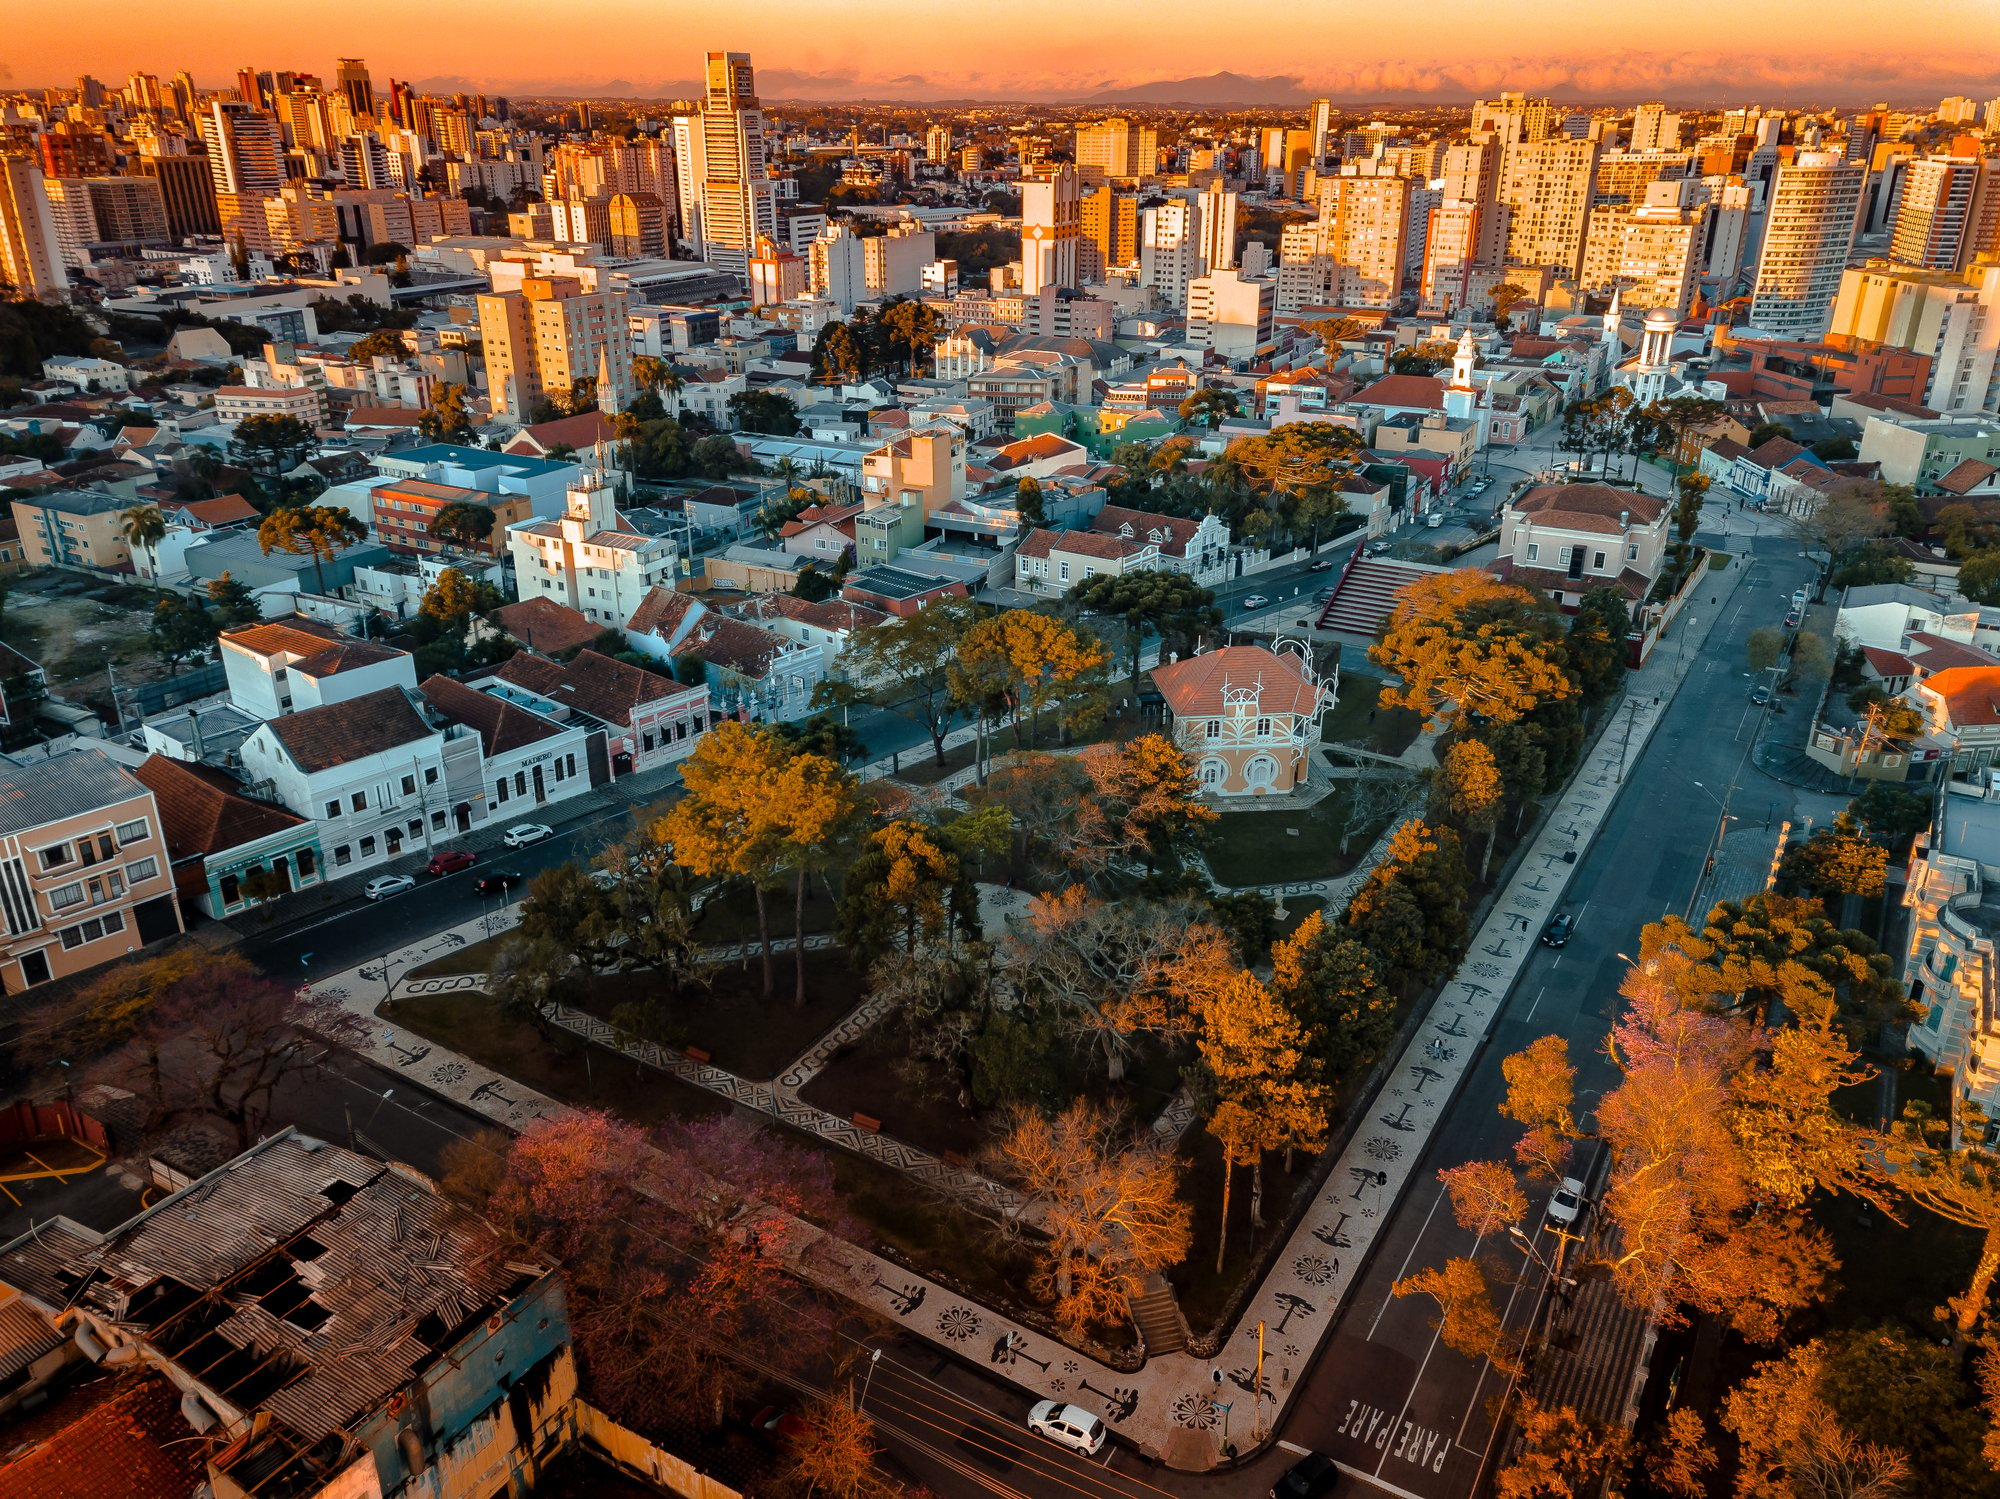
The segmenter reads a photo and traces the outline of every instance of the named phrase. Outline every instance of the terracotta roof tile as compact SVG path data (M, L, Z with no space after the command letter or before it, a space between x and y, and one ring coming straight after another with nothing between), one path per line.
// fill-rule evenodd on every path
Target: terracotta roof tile
M435 675L421 683L418 690L434 708L452 721L471 727L480 735L485 756L492 757L563 733L562 727L528 709L445 676Z
M586 647L567 666L524 654L512 657L495 673L501 678L607 723L629 727L634 709L691 690L658 673L610 658Z
M1595 484L1540 485L1513 500L1508 508L1539 523L1574 530L1586 530L1615 534L1621 532L1620 515L1628 515L1635 526L1650 526L1668 509L1666 500L1632 491Z
M269 721L267 727L296 765L308 773L332 768L372 754L419 741L435 733L400 687L388 687L339 703L306 709Z
M501 628L528 647L545 655L554 656L590 643L602 633L604 627L591 621L579 611L544 597L532 597L496 610L491 617Z
M1925 679L1921 687L1943 699L1953 723L1958 726L1978 725L1985 726L2000 725L2000 666L1958 666L1935 673Z
M1308 682L1296 657L1252 646L1229 646L1154 669L1150 674L1176 717L1215 716L1223 711L1223 688L1260 687L1259 714L1311 714L1325 689Z
M302 824L304 820L283 807L246 796L232 777L215 767L190 764L155 753L132 772L154 795L171 857L177 861L192 856L218 853Z
M165 1376L148 1371L103 1377L68 1391L8 1430L7 1439L19 1452L0 1471L0 1499L189 1499L206 1481L204 1449L180 1413L180 1392Z

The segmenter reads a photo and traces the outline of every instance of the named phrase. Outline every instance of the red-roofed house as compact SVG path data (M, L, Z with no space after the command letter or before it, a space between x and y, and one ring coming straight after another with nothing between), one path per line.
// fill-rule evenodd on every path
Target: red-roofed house
M1646 600L1664 562L1670 527L1669 505L1664 500L1634 491L1587 483L1535 486L1510 501L1502 513L1499 551L1494 570L1504 579L1547 593L1564 611L1574 611L1584 594L1601 587L1616 587L1636 606Z
M1991 767L2000 748L2000 665L1980 666L1954 666L1934 673L1911 688L1910 699L1926 716L1926 732L1950 747L1952 772L1961 775Z
M2000 468L1979 459L1967 458L1935 479L1932 486L1938 493L1960 498L2000 496Z
M231 699L240 710L268 720L298 710L349 700L389 686L415 687L414 662L407 653L361 640L301 615L223 631L218 642Z
M553 659L594 642L606 627L590 620L579 611L544 597L532 597L494 610L491 620L527 648Z
M9 1450L0 1472L0 1499L185 1499L208 1490L205 1448L181 1412L181 1392L164 1374L132 1364L67 1390L7 1430Z
M493 677L472 684L488 691L494 681L533 695L516 699L564 724L579 716L605 729L612 768L618 773L648 770L686 756L713 722L708 686L687 686L657 672L612 659L586 647L565 665L522 652L504 662Z
M1320 682L1310 663L1299 653L1233 645L1157 668L1150 674L1170 710L1172 738L1193 765L1204 796L1265 796L1286 794L1308 783L1314 746L1319 742L1321 720L1334 701L1336 682Z
M596 408L577 415L560 418L522 428L501 450L508 453L546 458L556 448L565 447L574 453L584 453L600 442L613 443L620 441L613 418Z
M449 677L433 674L418 689L435 714L479 735L483 765L483 789L472 810L472 820L511 815L579 794L589 787L591 765L606 763L606 749L601 745L593 761L589 740L605 738L605 731L574 722L561 723L502 692L484 691Z
M195 909L216 920L260 903L244 892L243 884L260 871L276 872L288 891L318 885L325 876L318 824L279 805L247 796L235 778L217 768L154 754L133 771L134 777L152 790L160 815L180 901L187 915Z
M1156 542L1165 568L1186 574L1202 586L1212 586L1228 579L1230 537L1226 523L1212 512L1196 520L1105 504L1092 521L1089 529L1101 534Z
M1360 406L1377 408L1387 415L1444 413L1446 381L1433 376L1390 374L1382 377L1355 394L1351 403Z
M1102 534L1095 531L1056 531L1037 528L1029 531L1016 552L1014 587L1022 592L1048 597L1061 596L1077 583L1096 576L1122 576L1128 573L1165 570L1160 541L1137 535Z

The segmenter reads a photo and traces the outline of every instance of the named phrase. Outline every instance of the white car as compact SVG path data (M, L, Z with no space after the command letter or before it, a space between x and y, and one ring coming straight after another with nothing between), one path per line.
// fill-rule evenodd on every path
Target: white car
M1575 1178L1565 1177L1551 1196L1547 1209L1547 1218L1551 1223L1565 1227L1573 1225L1581 1215L1585 1204L1586 1187L1583 1182Z
M503 843L510 848L520 848L553 836L552 829L543 824L525 823L509 827L503 835Z
M1094 1456L1102 1449L1107 1439L1107 1432L1103 1422L1096 1416L1078 1406L1051 1401L1041 1401L1031 1409L1026 1422L1028 1429L1083 1455Z
M381 900L413 889L416 882L413 877L405 875L381 876L369 882L364 891L366 897L370 900Z
M1246 610L1256 610L1269 606L1270 600L1264 595L1251 595L1242 600L1242 607Z

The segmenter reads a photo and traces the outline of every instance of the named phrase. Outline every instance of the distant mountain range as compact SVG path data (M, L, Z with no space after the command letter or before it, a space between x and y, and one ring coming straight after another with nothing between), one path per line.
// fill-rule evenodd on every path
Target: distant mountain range
M1080 97L1075 103L1122 103L1167 105L1182 104L1208 107L1234 105L1265 107L1307 103L1315 96L1294 77L1259 77L1224 71L1204 76L1120 86Z

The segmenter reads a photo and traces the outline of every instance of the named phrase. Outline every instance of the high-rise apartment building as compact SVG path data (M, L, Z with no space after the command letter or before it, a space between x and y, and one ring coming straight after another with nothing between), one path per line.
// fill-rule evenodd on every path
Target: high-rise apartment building
M1222 270L1198 277L1190 283L1186 308L1187 337L1189 344L1209 349L1232 362L1247 359L1274 336L1275 288L1269 280L1245 278L1238 270Z
M357 58L337 59L336 74L336 88L345 99L355 119L371 119L375 112L372 86L365 61Z
M1677 151L1680 145L1681 120L1679 115L1658 102L1639 105L1635 111L1629 150L1634 152Z
M1378 170L1375 162L1352 162L1337 175L1319 179L1319 219L1286 232L1280 276L1288 289L1283 299L1287 313L1316 302L1365 307L1392 307L1401 296L1406 268L1412 183L1406 178Z
M45 183L63 262L71 269L84 270L93 262L91 247L96 246L127 252L170 244L165 207L158 183L145 177L110 177L86 179L70 178L47 179Z
M188 155L142 154L131 166L136 174L154 179L159 185L170 236L176 240L195 235L215 235L221 233L216 191L206 155L197 153Z
M0 278L22 295L53 301L62 299L68 291L68 279L61 253L58 227L42 171L34 160L24 155L0 156Z
M770 237L759 240L757 252L749 262L750 298L753 308L773 306L804 295L809 287L809 269L807 259L784 248Z
M699 252L702 241L702 191L706 174L701 115L675 116L671 123L675 178L680 211L679 230L681 237Z
M1234 268L1238 264L1237 241L1238 194L1228 189L1218 177L1208 187L1201 198L1201 253L1204 266L1209 271Z
M1510 145L1540 141L1554 134L1559 117L1548 98L1530 98L1519 92L1502 92L1498 99L1476 101L1472 107L1471 128L1474 136L1490 131L1502 145Z
M1667 181L1654 184L1644 202L1608 205L1592 211L1579 282L1594 291L1622 291L1625 304L1646 311L1669 309L1678 318L1686 314L1698 285L1707 241L1707 204L1698 202L1684 188L1696 185Z
M1045 286L1075 287L1080 284L1078 246L1081 224L1081 195L1077 171L1067 162L1021 184L1022 208L1022 291L1032 297Z
M706 57L706 90L701 117L702 208L700 235L704 260L744 276L758 237L776 233L775 191L767 175L764 125L749 55L714 51Z
M1316 164L1324 163L1330 155L1338 154L1339 144L1334 138L1334 124L1337 117L1333 99L1320 97L1314 101L1311 108L1309 129L1312 155Z
M1196 203L1184 198L1177 198L1143 211L1141 222L1141 283L1153 289L1161 301L1172 307L1185 306L1190 283L1205 271L1201 256L1200 210Z
M925 151L926 161L933 164L943 164L950 161L952 149L952 132L948 125L934 124L927 128Z
M1138 260L1138 224L1137 195L1130 193L1120 193L1107 183L1082 196L1080 205L1079 278L1085 285L1104 282L1108 268L1131 265Z
M607 205L608 247L612 254L627 258L658 257L667 254L667 216L664 202L654 192L617 192L609 197Z
M1993 248L1994 216L2000 209L2000 157L1932 157L1911 159L1904 164L1901 189L1891 237L1890 259L1919 269L1954 270L1969 264L1978 252Z
M170 94L174 111L182 121L191 124L196 119L198 108L198 91L190 74L183 69L175 74L170 87Z
M1489 139L1449 146L1443 155L1440 185L1444 204L1464 204L1470 230L1465 255L1471 262L1497 267L1505 257L1507 216L1497 198L1500 164L1504 149L1497 140Z
M238 195L275 194L285 183L283 148L276 119L251 105L220 99L212 101L200 120L215 193Z
M1135 123L1123 118L1113 118L1095 124L1079 127L1076 137L1076 171L1083 181L1094 182L1110 179L1135 178L1150 174L1155 170L1157 158L1157 130L1152 126Z
M630 385L629 287L621 278L601 276L595 291L573 276L522 276L519 291L481 293L477 298L489 396L495 413L520 421L529 420L538 402L566 392L579 381L598 377L601 365L608 367L614 390L600 393L600 400L621 402Z
M1770 196L1766 227L1757 266L1749 320L1752 326L1789 338L1816 340L1825 334L1855 234L1867 171L1832 152L1800 152L1792 162L1777 166Z
M1496 191L1497 200L1508 208L1505 260L1528 267L1547 267L1566 277L1576 274L1580 265L1599 149L1597 141L1556 136L1507 144L1502 157Z
M1885 345L1924 355L1932 362L1922 404L1947 415L1991 415L2000 411L2000 257L1988 256L1964 271L1925 271L1878 259L1843 273L1826 337Z

